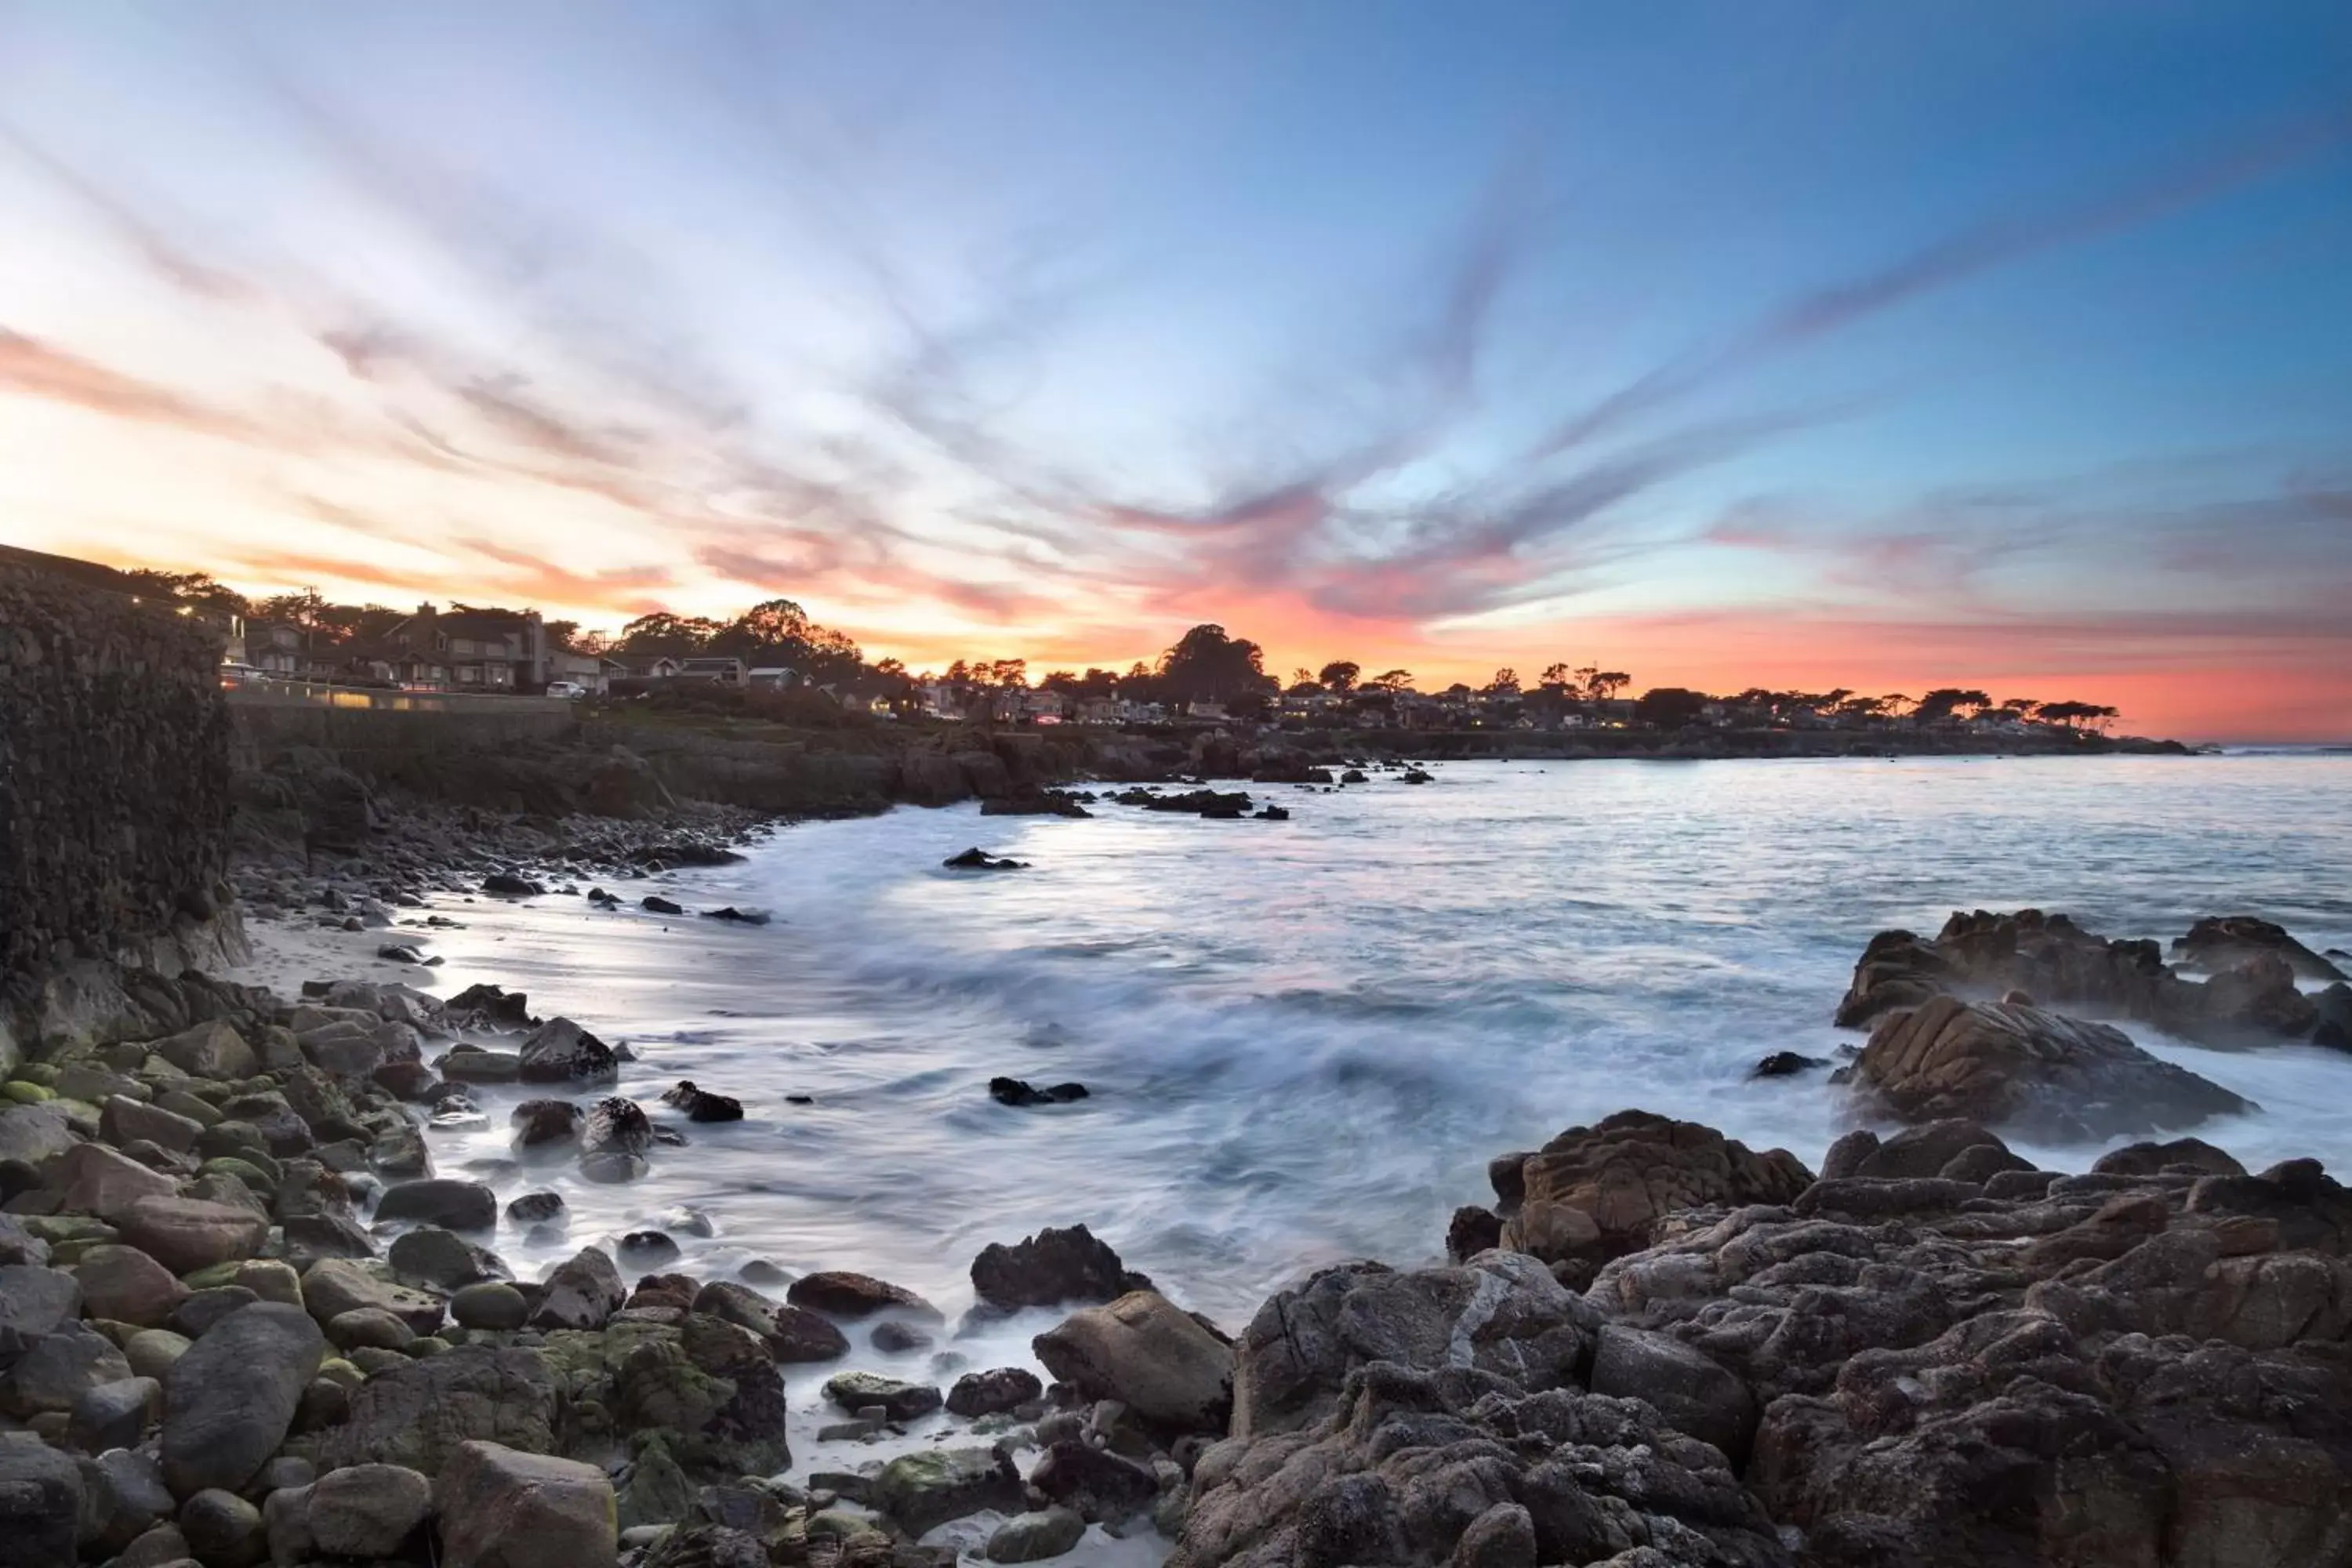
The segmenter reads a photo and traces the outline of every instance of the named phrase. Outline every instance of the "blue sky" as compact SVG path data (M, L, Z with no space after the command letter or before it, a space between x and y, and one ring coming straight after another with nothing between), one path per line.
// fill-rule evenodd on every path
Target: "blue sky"
M2137 727L2210 734L2352 734L2352 10L2341 5L137 5L0 4L0 532L19 542L379 599L522 598L610 626L655 605L708 613L787 593L880 651L1126 662L1205 617L1260 639L1281 667L1345 655L1438 677L1591 658L1657 684L1968 685L2120 702Z

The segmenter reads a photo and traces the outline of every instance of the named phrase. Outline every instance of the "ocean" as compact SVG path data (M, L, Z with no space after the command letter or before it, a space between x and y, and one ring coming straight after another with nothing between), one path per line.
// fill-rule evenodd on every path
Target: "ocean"
M2202 914L2251 911L2282 921L2315 948L2352 948L2352 755L2250 754L2189 757L1449 763L1419 787L1388 775L1336 792L1257 785L1291 820L1210 821L1100 803L1091 819L982 817L970 805L779 830L740 864L614 885L633 907L600 914L574 897L446 903L467 929L436 934L441 994L480 978L530 991L535 1012L567 1015L640 1054L622 1089L647 1103L678 1077L746 1102L741 1124L685 1127L689 1147L656 1152L653 1175L624 1188L583 1184L562 1165L499 1174L502 1194L552 1184L573 1209L566 1247L535 1249L502 1234L499 1249L533 1273L573 1247L701 1210L717 1234L680 1237L688 1272L720 1276L754 1256L793 1269L857 1268L916 1289L953 1313L968 1301L971 1255L1046 1226L1086 1223L1180 1301L1237 1330L1269 1291L1328 1261L1368 1256L1407 1266L1436 1259L1454 1207L1488 1200L1487 1159L1630 1106L1696 1120L1813 1163L1852 1120L1825 1073L1757 1081L1751 1066L1782 1048L1824 1058L1862 1037L1829 1022L1865 941L1890 925L1932 932L1954 908L2063 910L2103 934L2174 938ZM2142 1044L2259 1100L2263 1111L2198 1130L2254 1167L2292 1155L2352 1163L2352 1057L2306 1047L2219 1053L2131 1028ZM491 1093L491 1128L434 1138L442 1172L507 1156L504 1095ZM763 928L648 915L633 904L656 889L695 909L730 903L773 912ZM1083 1102L1013 1110L987 1094L992 1076L1087 1085ZM940 861L973 844L1030 863L1016 873L949 872ZM2040 1162L2079 1170L2099 1151L2025 1147Z

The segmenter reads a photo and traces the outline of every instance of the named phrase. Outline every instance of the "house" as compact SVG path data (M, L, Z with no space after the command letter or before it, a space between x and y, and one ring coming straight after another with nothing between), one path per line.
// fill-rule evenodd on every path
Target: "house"
M547 657L547 678L550 682L571 681L593 696L603 696L608 692L616 661L598 656L583 654L559 648L551 650Z
M421 605L416 615L393 627L386 639L406 655L425 658L446 667L450 687L462 690L512 691L542 689L548 680L548 645L542 620L537 611L515 612L459 606L443 613L429 603Z
M680 661L676 673L677 679L688 680L700 680L724 686L740 688L745 684L746 673L743 660L731 657L692 657Z
M247 630L244 662L269 676L288 679L302 679L308 666L307 634L292 623L273 622L250 625Z
M616 668L611 679L641 681L661 681L677 679L682 661L668 655L629 656L609 662Z
M765 666L751 668L745 673L744 681L751 689L765 690L784 690L804 683L799 672L792 668L778 666Z
M1067 714L1068 705L1063 694L1057 691L1039 689L1020 693L1024 714L1029 719L1039 721L1061 722Z

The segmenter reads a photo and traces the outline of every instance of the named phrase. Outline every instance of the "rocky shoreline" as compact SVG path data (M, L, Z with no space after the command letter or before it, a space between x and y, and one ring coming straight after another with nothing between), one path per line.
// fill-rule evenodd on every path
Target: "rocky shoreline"
M1344 1264L1275 1294L1236 1334L1183 1310L1078 1224L987 1247L971 1264L975 1309L958 1324L910 1290L845 1268L794 1276L756 1258L721 1279L679 1273L677 1237L709 1219L686 1210L521 1279L497 1249L565 1238L559 1194L495 1190L560 1163L588 1182L626 1184L742 1108L718 1086L656 1083L629 1052L491 985L437 999L402 985L320 979L289 997L190 973L117 972L0 1038L0 1564L436 1563L477 1568L1098 1561L1246 1565L1764 1565L2337 1563L2352 1555L2352 1197L2310 1159L2254 1173L2180 1129L2246 1102L2142 1051L2105 1019L2193 1026L2238 1047L2336 1043L2351 997L2336 961L2247 916L2202 921L2165 953L2030 911L1955 915L1935 940L1886 931L1868 943L1839 1017L1872 1034L1836 1068L1859 1114L1907 1126L1840 1139L1819 1166L1634 1110L1493 1160L1493 1201L1455 1214L1441 1268ZM624 872L742 829L716 819L541 839L500 838L451 863L429 825L345 877L386 916L452 879ZM502 1110L515 1159L440 1172L436 1133L478 1127ZM2143 1136L2071 1173L2033 1168L1998 1131L2083 1142ZM284 863L246 872L290 909L326 891ZM972 1362L1025 1312L1045 1326L1022 1359Z

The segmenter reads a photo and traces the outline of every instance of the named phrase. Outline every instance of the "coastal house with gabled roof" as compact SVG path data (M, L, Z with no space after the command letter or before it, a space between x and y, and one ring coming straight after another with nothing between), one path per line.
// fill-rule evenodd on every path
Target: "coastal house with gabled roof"
M681 661L677 671L677 679L709 681L723 686L740 687L745 683L745 666L740 658L730 657L702 656L688 658Z
M391 628L385 640L407 655L425 657L446 667L452 689L493 691L538 690L548 681L548 641L541 616L535 611L520 612L457 606L443 613L427 602L413 616Z

